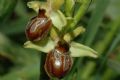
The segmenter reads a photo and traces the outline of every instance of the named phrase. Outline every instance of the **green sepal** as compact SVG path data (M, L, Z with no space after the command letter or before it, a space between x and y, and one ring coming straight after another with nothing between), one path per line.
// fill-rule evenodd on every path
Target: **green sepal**
M39 2L41 1L31 1L27 3L27 5L28 7L33 9L34 11L38 13L39 10L42 5L42 4L46 4L44 3Z
M65 25L66 27L67 21L67 20L63 13L59 10L55 11L52 11L50 15L50 17L54 26L58 29L61 30Z
M42 52L47 53L53 49L54 49L55 44L54 41L53 42L50 38L48 39L48 38L39 42L33 43L35 42L28 41L24 43L24 47L26 48L30 48L35 49Z
M98 57L97 52L89 47L81 44L80 43L72 42L71 43L70 52L72 53L70 55L73 57L82 57L86 56L96 58Z
M66 42L70 42L71 41L79 35L85 32L85 28L81 26L78 27L71 32L65 34L63 38Z

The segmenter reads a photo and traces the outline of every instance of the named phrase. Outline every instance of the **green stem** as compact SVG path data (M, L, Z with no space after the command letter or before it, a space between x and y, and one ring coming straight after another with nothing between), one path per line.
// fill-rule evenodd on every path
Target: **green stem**
M73 18L73 20L69 23L68 23L66 28L65 26L65 29L63 31L64 35L67 31L68 32L74 29L75 29L75 28L77 24L81 19L86 12L91 1L92 0L83 0L82 3L82 5L81 5ZM66 6L67 8L67 5ZM67 14L67 13L66 12L66 14ZM69 16L69 15L68 14L68 16Z
M88 8L89 4L90 4L91 0L84 0L84 1L80 7L79 8L77 12L74 17L74 21L68 26L71 27L71 30L74 29L74 28L81 19L85 13ZM75 63L73 67L71 72L71 76L72 76L72 74L76 69L77 68L79 63L80 63L81 59L75 59L76 62ZM70 80L72 78L70 77L69 77Z
M120 40L120 32L118 35L113 41L112 45L111 45L109 50L107 52L105 56L101 62L101 64L97 72L97 74L99 74L101 70L102 70L105 65L106 61L107 61L108 57L118 44L119 44ZM97 76L97 75L96 74L96 76Z
M65 13L67 17L71 17L73 12L73 9L75 2L74 0L65 0Z
M46 73L44 67L46 56L46 54L42 53L41 52L40 59L40 80L45 80L43 79L48 80L49 80L49 78Z
M119 18L110 24L109 26L111 26L111 28L104 39L102 41L98 42L96 46L93 47L99 52L97 53L101 53L101 54L106 50L109 45L109 44L112 40L112 39L117 31L118 29L119 31L119 24L120 26L119 20L120 22L120 16ZM104 43L104 47L103 45Z
M106 8L107 8L110 1L111 0L97 0L95 8L92 14L92 16L89 21L88 24L86 31L85 38L84 40L86 45L91 45L95 37L97 32L98 32L101 22L104 16L104 14L106 10Z
M70 24L71 29L73 29L81 19L85 13L88 8L89 4L90 4L91 0L84 0L82 4L79 8L77 12L74 17L74 21Z
M99 28L99 26L101 22L104 15L104 13L110 1L108 0L97 0L96 7L88 24L87 31L86 30L85 40L84 40L86 45L91 45L94 39ZM83 70L83 74L81 76L82 80L83 79L87 78L89 80L90 76L90 75L93 71L94 67L95 69L96 64L94 62L90 62L88 63L87 63L85 68ZM106 36L109 35L108 33ZM113 38L113 36L110 37ZM112 25L111 27L113 27ZM103 43L102 45L104 45Z

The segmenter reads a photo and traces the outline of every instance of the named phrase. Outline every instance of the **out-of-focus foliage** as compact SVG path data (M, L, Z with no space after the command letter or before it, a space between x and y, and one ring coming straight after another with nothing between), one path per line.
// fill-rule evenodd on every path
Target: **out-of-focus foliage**
M13 11L16 5L17 1L18 0L10 0L12 1L8 0L10 1L6 0L0 0L0 21L6 20L4 19L10 16L10 15Z
M85 26L86 30L85 34L76 38L76 42L77 41L84 44L89 46L96 50L99 54L99 58L97 59L92 59L87 57L83 58L76 58L74 59L74 63L72 69L68 75L63 79L61 80L119 80L120 78L120 26L120 9L119 11L120 5L120 0L93 0L85 15L83 16L79 22L79 25ZM36 15L36 13L30 9L27 8L27 2L31 0L0 0L0 80L48 80L47 76L44 71L43 69L44 65L44 60L45 56L39 52L35 50L29 49L25 49L23 48L23 44L26 40L24 29L25 29L29 19ZM77 0L78 2L74 3L75 6L73 10L70 11L75 11L74 15L78 9L80 4L78 3L82 0ZM66 13L68 16L72 14L70 14ZM63 8L61 8L63 12L64 12Z

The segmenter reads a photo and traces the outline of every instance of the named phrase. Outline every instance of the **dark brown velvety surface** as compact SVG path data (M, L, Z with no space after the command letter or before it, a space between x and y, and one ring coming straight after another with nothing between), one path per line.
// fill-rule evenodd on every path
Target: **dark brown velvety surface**
M51 27L52 22L51 21L48 17L47 19L47 16L45 14L45 10L39 10L39 12L38 16L35 17L30 20L27 26L26 31L26 35L29 40L33 41L37 41L42 39L46 37Z
M55 49L53 50L47 54L45 65L45 67L44 65L45 69L49 76L60 78L64 77L70 70L72 66L72 58L68 55L62 53L57 49Z

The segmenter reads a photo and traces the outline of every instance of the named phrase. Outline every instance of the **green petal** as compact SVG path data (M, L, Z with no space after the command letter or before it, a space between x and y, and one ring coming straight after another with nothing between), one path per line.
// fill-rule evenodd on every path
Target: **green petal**
M74 57L82 57L86 56L95 58L99 57L97 55L97 52L89 47L86 46L79 43L73 42L72 41L70 50L71 52L71 56Z
M57 10L58 11L52 11L50 15L50 17L54 26L58 29L61 30L63 26L64 27L67 23L67 21L64 15L61 11Z
M53 10L56 10L60 9L61 5L62 6L64 2L64 0L47 0L48 4L50 4Z
M42 52L45 52L46 53L52 50L53 48L54 50L55 43L50 39L46 40L48 41L44 40L42 42L38 43L34 43L30 41L25 42L24 45L25 48L32 48Z
M39 11L39 9L43 9L47 10L47 7L46 2L35 1L31 1L27 3L27 5L30 9L31 8L38 13Z
M66 42L69 42L75 38L79 35L83 33L84 31L85 33L85 28L81 26L78 27L71 32L65 34L64 37L63 37Z

